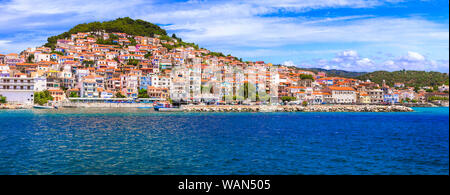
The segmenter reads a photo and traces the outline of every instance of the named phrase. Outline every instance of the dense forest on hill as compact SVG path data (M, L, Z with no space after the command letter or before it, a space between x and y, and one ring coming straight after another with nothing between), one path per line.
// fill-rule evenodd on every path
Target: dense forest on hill
M409 71L404 70L400 71L389 72L385 71L377 71L356 77L357 79L364 80L370 79L372 81L381 85L384 79L387 85L392 86L397 82L406 84L404 86L412 87L435 86L444 84L448 85L449 81L449 75L445 73L436 72L430 71L432 72L420 71Z
M404 83L405 86L412 87L437 86L444 84L449 85L449 75L445 73L436 72L416 71L410 70L406 71L406 70L390 72L386 71L364 72L356 72L341 70L336 70L334 69L330 70L319 68L299 68L299 69L311 71L316 73L319 72L325 72L329 77L337 76L335 77L355 78L361 80L370 80L381 85L384 79L387 85L392 86L396 83Z
M54 48L55 45L58 39L62 39L67 38L71 36L71 34L75 34L79 32L87 32L103 30L107 32L116 32L125 33L130 35L141 36L148 36L161 35L167 37L167 32L163 29L156 25L146 21L138 19L134 20L128 17L123 18L119 18L115 20L102 22L95 22L79 24L72 28L68 31L56 36L49 37L45 46Z

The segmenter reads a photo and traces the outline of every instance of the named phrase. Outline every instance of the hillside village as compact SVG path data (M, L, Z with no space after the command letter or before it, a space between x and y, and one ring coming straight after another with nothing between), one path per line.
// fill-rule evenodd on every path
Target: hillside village
M55 103L69 101L92 102L143 102L166 101L188 103L239 104L294 102L301 104L376 104L448 100L448 85L443 85L434 90L432 86L419 89L406 87L404 83L397 83L393 86L349 78L329 77L323 72L312 72L293 67L277 66L262 61L245 62L233 56L214 52L193 46L176 44L181 40L174 36L169 39L157 35L151 36L137 36L116 32L109 33L103 30L88 32L79 32L63 39L58 39L53 48L45 46L27 49L20 53L0 54L0 95L6 100L2 103L32 105L41 102L36 97L41 91L50 95L49 101Z

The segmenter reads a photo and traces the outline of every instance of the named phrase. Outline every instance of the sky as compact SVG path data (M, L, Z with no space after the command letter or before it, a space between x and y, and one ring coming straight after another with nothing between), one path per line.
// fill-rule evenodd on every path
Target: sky
M231 55L251 61L264 61L268 63L289 65L308 68L338 69L352 71L375 71L379 70L394 71L403 69L449 72L449 0L247 0L243 1L231 0L227 1L219 0L111 0L107 2L98 0L0 0L0 54L17 53L27 48L43 45L49 36L60 34L81 23L112 20L122 16L145 20L159 25L170 34L174 33L185 41L197 43L201 47Z

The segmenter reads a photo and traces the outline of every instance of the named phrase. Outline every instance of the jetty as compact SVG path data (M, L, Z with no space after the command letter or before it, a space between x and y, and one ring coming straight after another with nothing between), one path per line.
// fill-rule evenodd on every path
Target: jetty
M393 105L311 105L309 106L293 105L276 106L260 105L198 105L187 105L182 107L183 112L413 112L413 109L405 106Z

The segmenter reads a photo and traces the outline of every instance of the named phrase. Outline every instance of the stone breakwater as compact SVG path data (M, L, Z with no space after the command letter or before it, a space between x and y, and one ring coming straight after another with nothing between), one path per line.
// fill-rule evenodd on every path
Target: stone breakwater
M0 104L0 109L29 109L33 107L30 105L23 105L7 104Z
M257 105L253 106L238 105L226 106L201 106L196 105L192 106L183 106L183 111L188 112L412 112L413 109L404 106L372 105L319 105L303 106L297 105L275 106L261 106Z

